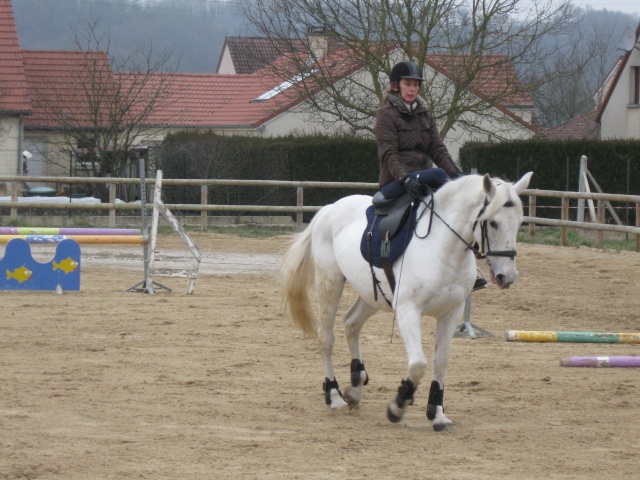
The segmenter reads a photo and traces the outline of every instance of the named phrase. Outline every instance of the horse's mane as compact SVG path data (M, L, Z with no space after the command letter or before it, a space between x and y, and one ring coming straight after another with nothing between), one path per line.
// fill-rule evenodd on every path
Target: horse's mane
M482 190L482 176L478 175L466 175L454 181L450 181L446 183L436 191L436 196L438 203L448 203L455 200L453 197L460 195L460 191L468 192L473 191L478 189Z
M459 192L476 192L484 194L483 179L484 175L467 175L456 180L448 182L439 189L436 194L438 202L448 203L454 201L454 197L461 194ZM522 203L519 197L515 192L511 183L499 179L491 178L496 188L496 192L490 203L488 204L482 217L487 218L491 217L506 204L510 202L518 209L520 214L523 214Z

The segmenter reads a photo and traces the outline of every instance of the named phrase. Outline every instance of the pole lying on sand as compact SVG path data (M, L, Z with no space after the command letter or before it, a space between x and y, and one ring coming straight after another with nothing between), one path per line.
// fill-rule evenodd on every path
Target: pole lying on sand
M640 333L623 333L601 332L565 332L543 331L528 331L506 330L504 336L506 341L519 342L557 342L580 343L617 343L640 344Z
M640 367L640 357L634 356L614 356L592 357L571 356L560 359L560 366L571 367L590 367L594 368L601 367Z

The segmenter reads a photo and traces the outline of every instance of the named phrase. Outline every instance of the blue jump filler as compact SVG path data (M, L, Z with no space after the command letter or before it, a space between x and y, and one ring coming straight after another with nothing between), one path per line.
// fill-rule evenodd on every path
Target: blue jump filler
M76 241L68 239L64 240L58 244L53 259L49 262L41 263L33 259L30 246L24 239L12 239L6 246L4 257L0 261L0 290L55 290L59 286L64 291L80 291L80 246Z

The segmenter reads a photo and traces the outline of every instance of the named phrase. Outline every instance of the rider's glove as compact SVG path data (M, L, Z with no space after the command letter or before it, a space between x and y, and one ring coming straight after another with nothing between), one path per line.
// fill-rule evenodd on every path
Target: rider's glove
M422 200L424 196L422 187L419 182L407 175L402 181L402 185L406 191L410 194L412 198L418 202Z

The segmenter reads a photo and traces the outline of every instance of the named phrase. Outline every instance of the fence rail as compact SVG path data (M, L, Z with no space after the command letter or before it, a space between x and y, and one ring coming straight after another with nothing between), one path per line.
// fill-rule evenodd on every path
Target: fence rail
M166 204L169 209L179 211L193 211L200 212L202 229L206 230L208 226L207 219L209 212L263 212L296 214L296 222L299 230L302 226L304 213L317 212L322 206L304 206L304 188L335 188L359 190L373 192L379 188L377 183L256 180L206 179L163 179L163 186L201 186L201 204ZM561 245L568 245L568 228L597 231L597 245L602 248L603 232L615 232L635 235L636 251L640 251L640 196L602 193L572 192L526 189L521 194L529 196L528 216L524 216L524 222L528 224L530 235L535 237L535 225L541 225L561 227ZM116 210L137 210L141 208L138 204L116 203L116 185L140 185L140 180L133 178L73 177L40 177L0 176L0 182L6 182L8 191L11 192L11 201L2 202L0 206L11 209L10 218L17 221L18 209L39 208L70 210L107 210L109 217L109 227L115 227ZM102 184L109 186L109 203L91 204L17 201L19 186L26 181L33 182L52 183L56 185L85 184ZM239 186L282 187L296 189L296 205L208 205L208 190L209 186ZM628 204L635 204L635 225L613 225L605 222L605 202L620 202ZM571 200L590 199L598 202L596 222L579 222L569 220L569 202ZM561 199L561 220L536 217L536 197L549 197ZM146 184L153 187L154 179L147 179ZM149 203L148 208L154 207Z

